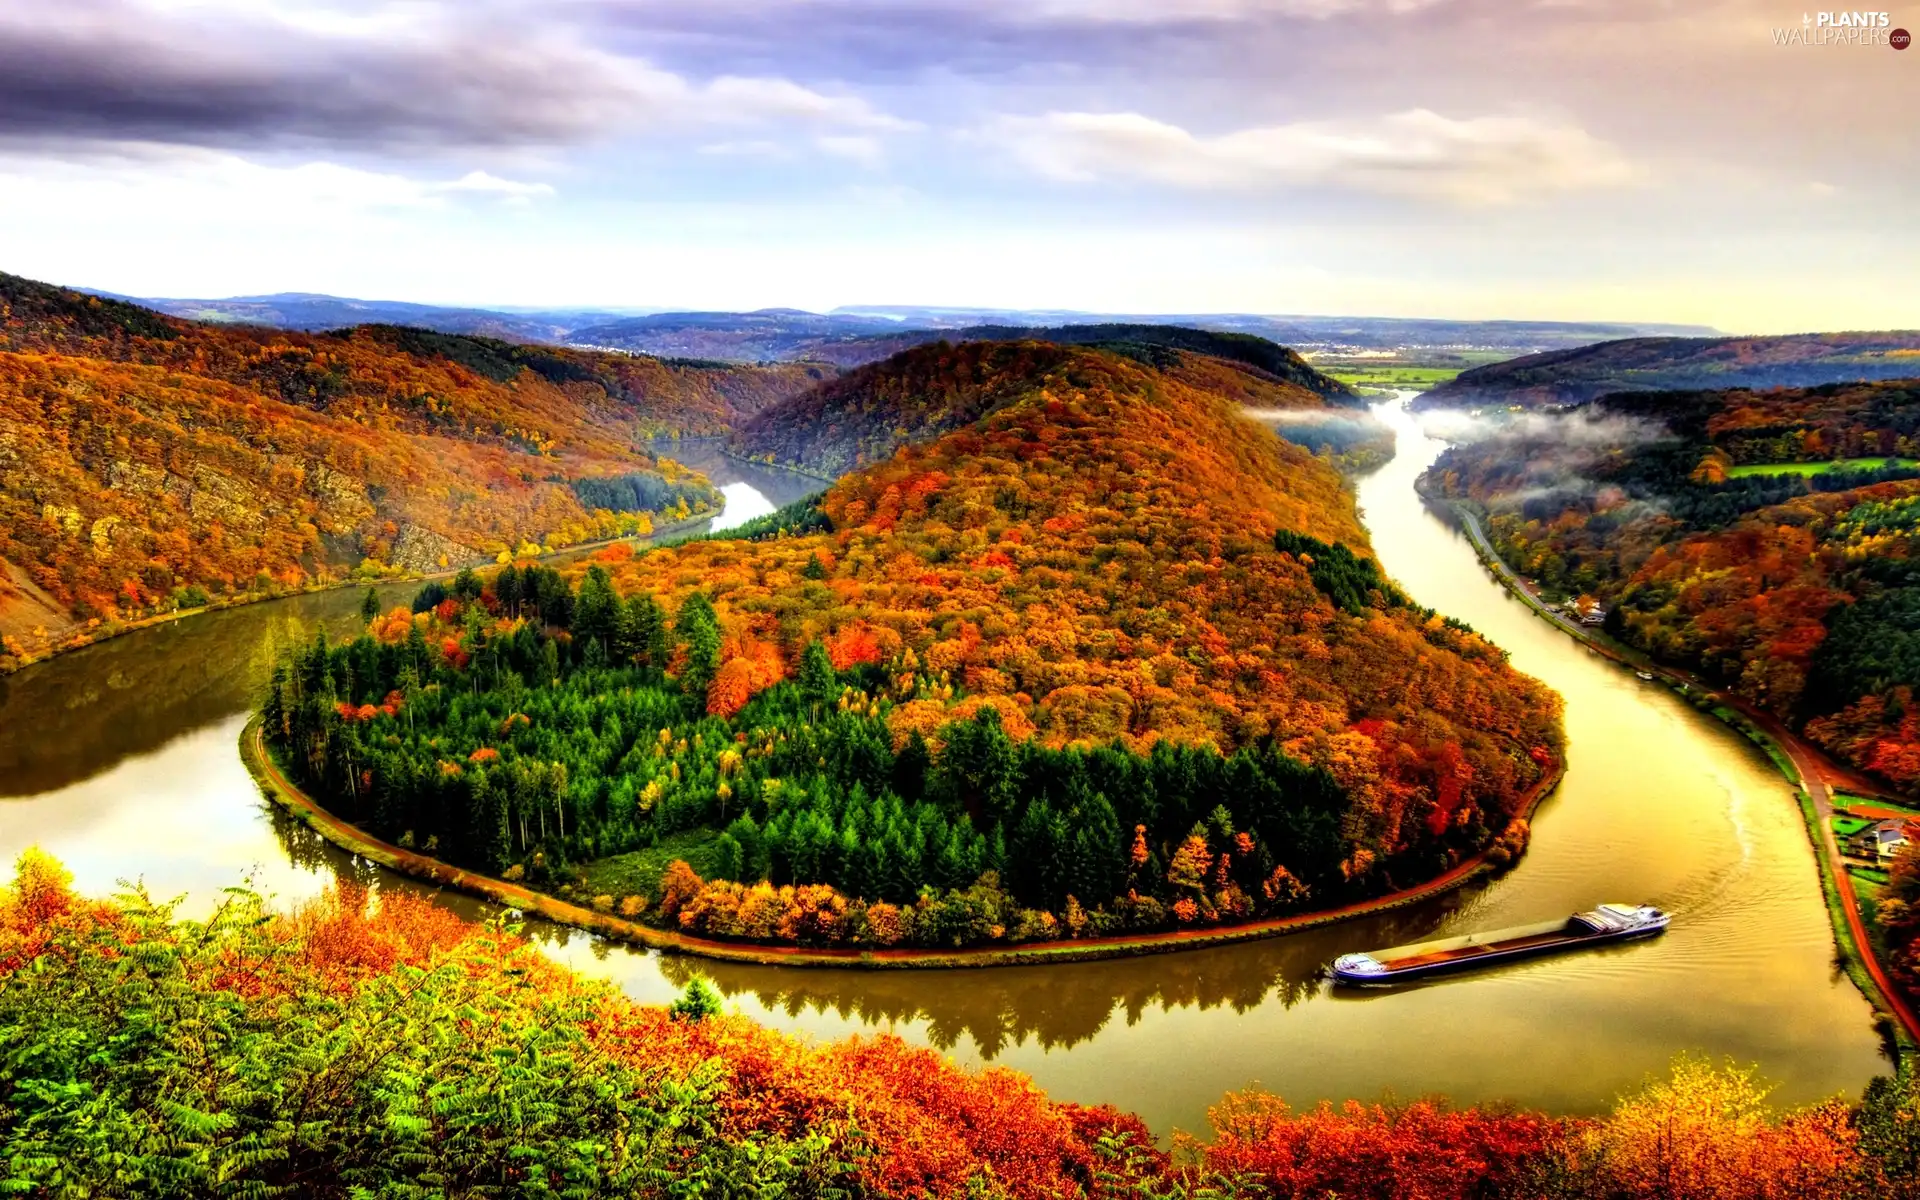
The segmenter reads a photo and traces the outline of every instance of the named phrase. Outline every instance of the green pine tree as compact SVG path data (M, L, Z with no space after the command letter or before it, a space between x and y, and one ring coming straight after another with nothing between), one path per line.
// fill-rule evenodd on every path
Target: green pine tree
M682 690L690 696L704 698L720 667L721 635L716 614L710 599L703 592L694 592L682 605L675 622L675 633L686 648L687 658L681 677Z
M722 999L704 976L696 975L689 982L683 994L669 1006L669 1012L674 1019L696 1023L719 1014L722 1010Z
M813 707L813 716L817 721L823 706L830 704L839 691L839 680L824 645L818 639L809 643L802 657L798 682L803 695Z
M603 566L596 564L589 568L580 584L574 606L571 629L576 639L599 644L604 652L615 633L619 612L619 598L613 588L610 577Z

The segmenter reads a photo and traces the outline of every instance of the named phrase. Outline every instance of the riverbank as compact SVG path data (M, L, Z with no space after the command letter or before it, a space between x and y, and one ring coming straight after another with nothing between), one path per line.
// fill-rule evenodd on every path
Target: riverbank
M740 463L766 470L776 470L821 482L824 488L837 482L839 477L802 467L794 464L774 462L741 454L723 445L719 448L723 456Z
M1509 593L1521 600L1533 613L1594 652L1625 667L1651 675L1689 695L1709 697L1713 702L1703 711L1760 747L1794 790L1808 838L1815 849L1818 874L1835 941L1837 961L1879 1015L1896 1045L1905 1052L1920 1051L1920 1015L1893 983L1874 952L1854 888L1832 828L1834 782L1852 791L1878 795L1878 787L1855 771L1835 764L1771 714L1724 693L1695 673L1665 665L1645 655L1602 638L1549 609L1498 555L1473 512L1458 502L1417 487L1422 500L1444 516L1449 516L1466 532L1476 554Z
M49 637L45 651L21 656L0 653L0 677L90 646L187 619L255 605L354 588L396 586L452 578L464 570L478 569L495 564L496 558L479 556L444 570L332 581L266 593L249 593L200 606L175 610L128 622L102 622L96 627L70 626ZM725 513L724 495L720 506L653 530L646 535L628 535L568 545L541 555L542 560L563 559L620 543L651 544L663 542L701 524L711 522Z
M1389 574L1421 603L1465 621L1511 653L1515 666L1563 695L1573 744L1564 780L1537 812L1530 849L1513 870L1397 909L1293 933L1181 953L972 971L796 969L667 953L528 916L526 938L548 959L603 980L644 1004L667 1004L703 973L733 1009L771 1028L817 1040L888 1031L965 1063L1023 1070L1056 1096L1139 1112L1155 1130L1200 1129L1222 1094L1261 1079L1299 1107L1397 1095L1449 1094L1462 1103L1506 1102L1566 1115L1595 1115L1684 1052L1757 1064L1783 1104L1802 1105L1858 1089L1887 1066L1870 1004L1833 966L1833 941L1798 809L1782 805L1774 768L1695 712L1667 703L1521 608L1411 488L1438 449L1389 411L1401 457L1356 485L1371 537ZM278 658L323 627L335 638L358 633L358 593L347 590L236 609L122 638L0 680L0 862L36 845L64 860L84 894L109 895L133 880L203 916L244 876L287 904L318 895L344 879L376 884L382 894L417 896L471 921L501 911L498 905L376 866L322 837L263 794L240 756L240 735ZM1618 899L1660 903L1676 916L1667 936L1629 949L1557 958L1400 990L1329 989L1320 972L1337 954L1526 924ZM682 452L728 494L727 519L794 500L817 483L731 461L695 442ZM1703 976L1728 1003L1702 1004Z
M660 950L743 963L785 966L888 969L971 968L1105 960L1212 947L1275 937L1382 913L1427 900L1499 871L1483 853L1422 884L1340 908L1233 926L1127 936L929 951L917 949L845 950L725 942L689 936L589 909L507 881L462 869L383 841L331 813L284 775L265 743L257 715L244 726L240 739L241 760L267 797L332 844L395 872L610 938ZM1526 796L1521 816L1530 819L1559 783L1565 767L1557 760Z

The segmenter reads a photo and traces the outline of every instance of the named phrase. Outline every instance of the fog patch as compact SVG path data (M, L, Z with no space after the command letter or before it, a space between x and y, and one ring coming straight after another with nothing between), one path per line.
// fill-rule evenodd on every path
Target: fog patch
M1266 426L1283 440L1316 452L1323 451L1338 455L1349 453L1359 447L1366 446L1379 450L1393 446L1394 434L1391 428L1370 413L1362 412L1345 412L1327 409L1286 409L1242 408L1242 415Z
M1604 469L1633 451L1674 438L1668 428L1659 422L1605 412L1589 406L1569 411L1476 413L1443 410L1421 415L1423 428L1430 436L1453 443L1436 468L1443 470L1472 463L1488 507L1521 511L1530 517L1548 518L1575 508L1594 514L1606 513L1622 523L1669 515L1668 505L1659 497L1634 497Z
M1473 413L1456 410L1438 410L1415 414L1422 429L1430 437L1455 444L1472 444L1498 439L1532 447L1555 444L1571 449L1627 449L1672 437L1670 432L1662 423L1599 411L1589 407L1558 413L1530 412Z

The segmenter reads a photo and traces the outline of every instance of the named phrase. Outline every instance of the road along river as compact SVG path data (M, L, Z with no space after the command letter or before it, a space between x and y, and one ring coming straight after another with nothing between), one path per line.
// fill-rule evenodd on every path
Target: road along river
M1757 1063L1787 1104L1857 1089L1883 1066L1868 1005L1837 970L1813 858L1788 786L1744 739L1535 619L1490 578L1464 539L1425 510L1412 483L1440 450L1404 412L1403 397L1376 410L1399 434L1398 457L1359 484L1359 499L1382 562L1414 598L1481 630L1564 697L1571 744L1566 782L1539 812L1531 851L1514 872L1411 908L1265 942L1116 961L952 972L795 970L663 957L543 924L528 929L551 955L649 1000L666 1000L696 971L711 975L737 1009L775 1026L827 1037L877 1028L949 1050L957 1060L1023 1069L1057 1097L1137 1110L1159 1131L1202 1128L1206 1108L1226 1090L1257 1082L1295 1102L1445 1092L1462 1102L1503 1099L1565 1112L1595 1112L1685 1050ZM36 843L62 858L89 893L134 879L198 912L243 875L289 903L346 877L398 890L420 888L342 854L262 800L237 755L238 732L277 652L322 626L344 634L357 627L358 593L345 590L198 616L110 641L0 679L0 859ZM1671 933L1653 942L1547 960L1392 992L1332 993L1318 972L1337 953L1556 917L1603 900L1658 903L1676 914ZM666 451L707 472L729 495L728 524L805 495L817 482L737 463L703 443ZM477 916L484 905L446 895L441 902Z

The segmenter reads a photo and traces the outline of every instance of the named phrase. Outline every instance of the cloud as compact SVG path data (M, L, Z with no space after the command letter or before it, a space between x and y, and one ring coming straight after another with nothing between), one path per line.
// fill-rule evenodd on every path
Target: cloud
M0 12L0 136L44 142L135 141L233 147L298 144L367 147L496 146L569 142L629 112L649 96L672 90L674 77L614 58L556 36L425 17L386 26L315 27L274 19L270 10L255 17L157 8L131 0L74 0L70 4Z
M869 168L880 166L887 151L881 138L868 134L820 134L808 140L795 139L779 140L763 138L732 139L700 145L697 152L708 157L759 160L771 163L790 163L800 159L805 151L810 149L825 155L850 161Z
M8 196L10 212L25 220L112 221L136 210L157 224L198 224L210 217L229 224L263 220L283 228L308 220L330 222L355 214L373 216L450 210L459 204L487 200L522 205L556 194L552 185L508 179L477 170L449 181L359 168L326 161L270 166L224 151L136 144L104 148L84 162L67 162L31 156L0 155L0 192Z
M1357 15L1401 15L1447 3L1447 0L989 0L978 7L1010 21L1023 22L1077 21L1136 25L1201 22L1238 22L1268 18L1325 19Z
M1420 423L1426 435L1449 442L1464 443L1498 439L1526 446L1557 446L1581 451L1608 450L1638 446L1672 437L1670 430L1658 422L1600 411L1589 407L1569 413L1528 412L1483 414L1454 409L1429 410L1420 414Z
M716 119L758 121L783 119L880 132L904 132L920 128L917 124L882 113L858 97L827 95L785 79L723 76L713 80L698 94L708 116Z
M1487 116L1457 120L1423 108L1372 118L1311 121L1251 128L1210 137L1133 112L1056 112L1037 117L1003 116L974 135L1038 174L1068 183L1129 179L1195 190L1245 190L1322 185L1405 195L1440 197L1471 204L1508 203L1537 194L1622 185L1635 179L1635 169L1616 148L1573 125L1520 116Z
M765 139L738 139L711 143L700 146L697 151L703 155L726 158L753 158L774 161L786 161L797 157L794 148L791 144Z
M823 135L815 139L816 146L824 153L870 167L878 166L884 155L884 148L878 138L865 135Z
M0 6L0 140L54 147L138 141L239 149L319 148L411 152L571 144L635 128L674 128L710 122L787 121L868 132L899 132L913 127L850 95L830 95L784 79L726 75L704 83L596 47L551 14L512 5L379 4L357 11L267 3L238 7L167 0L67 0L58 6Z
M536 197L551 196L555 194L555 189L547 183L528 183L497 177L485 171L475 170L460 178L448 183L437 185L437 190L444 192L464 192L492 194L511 199L529 200Z

